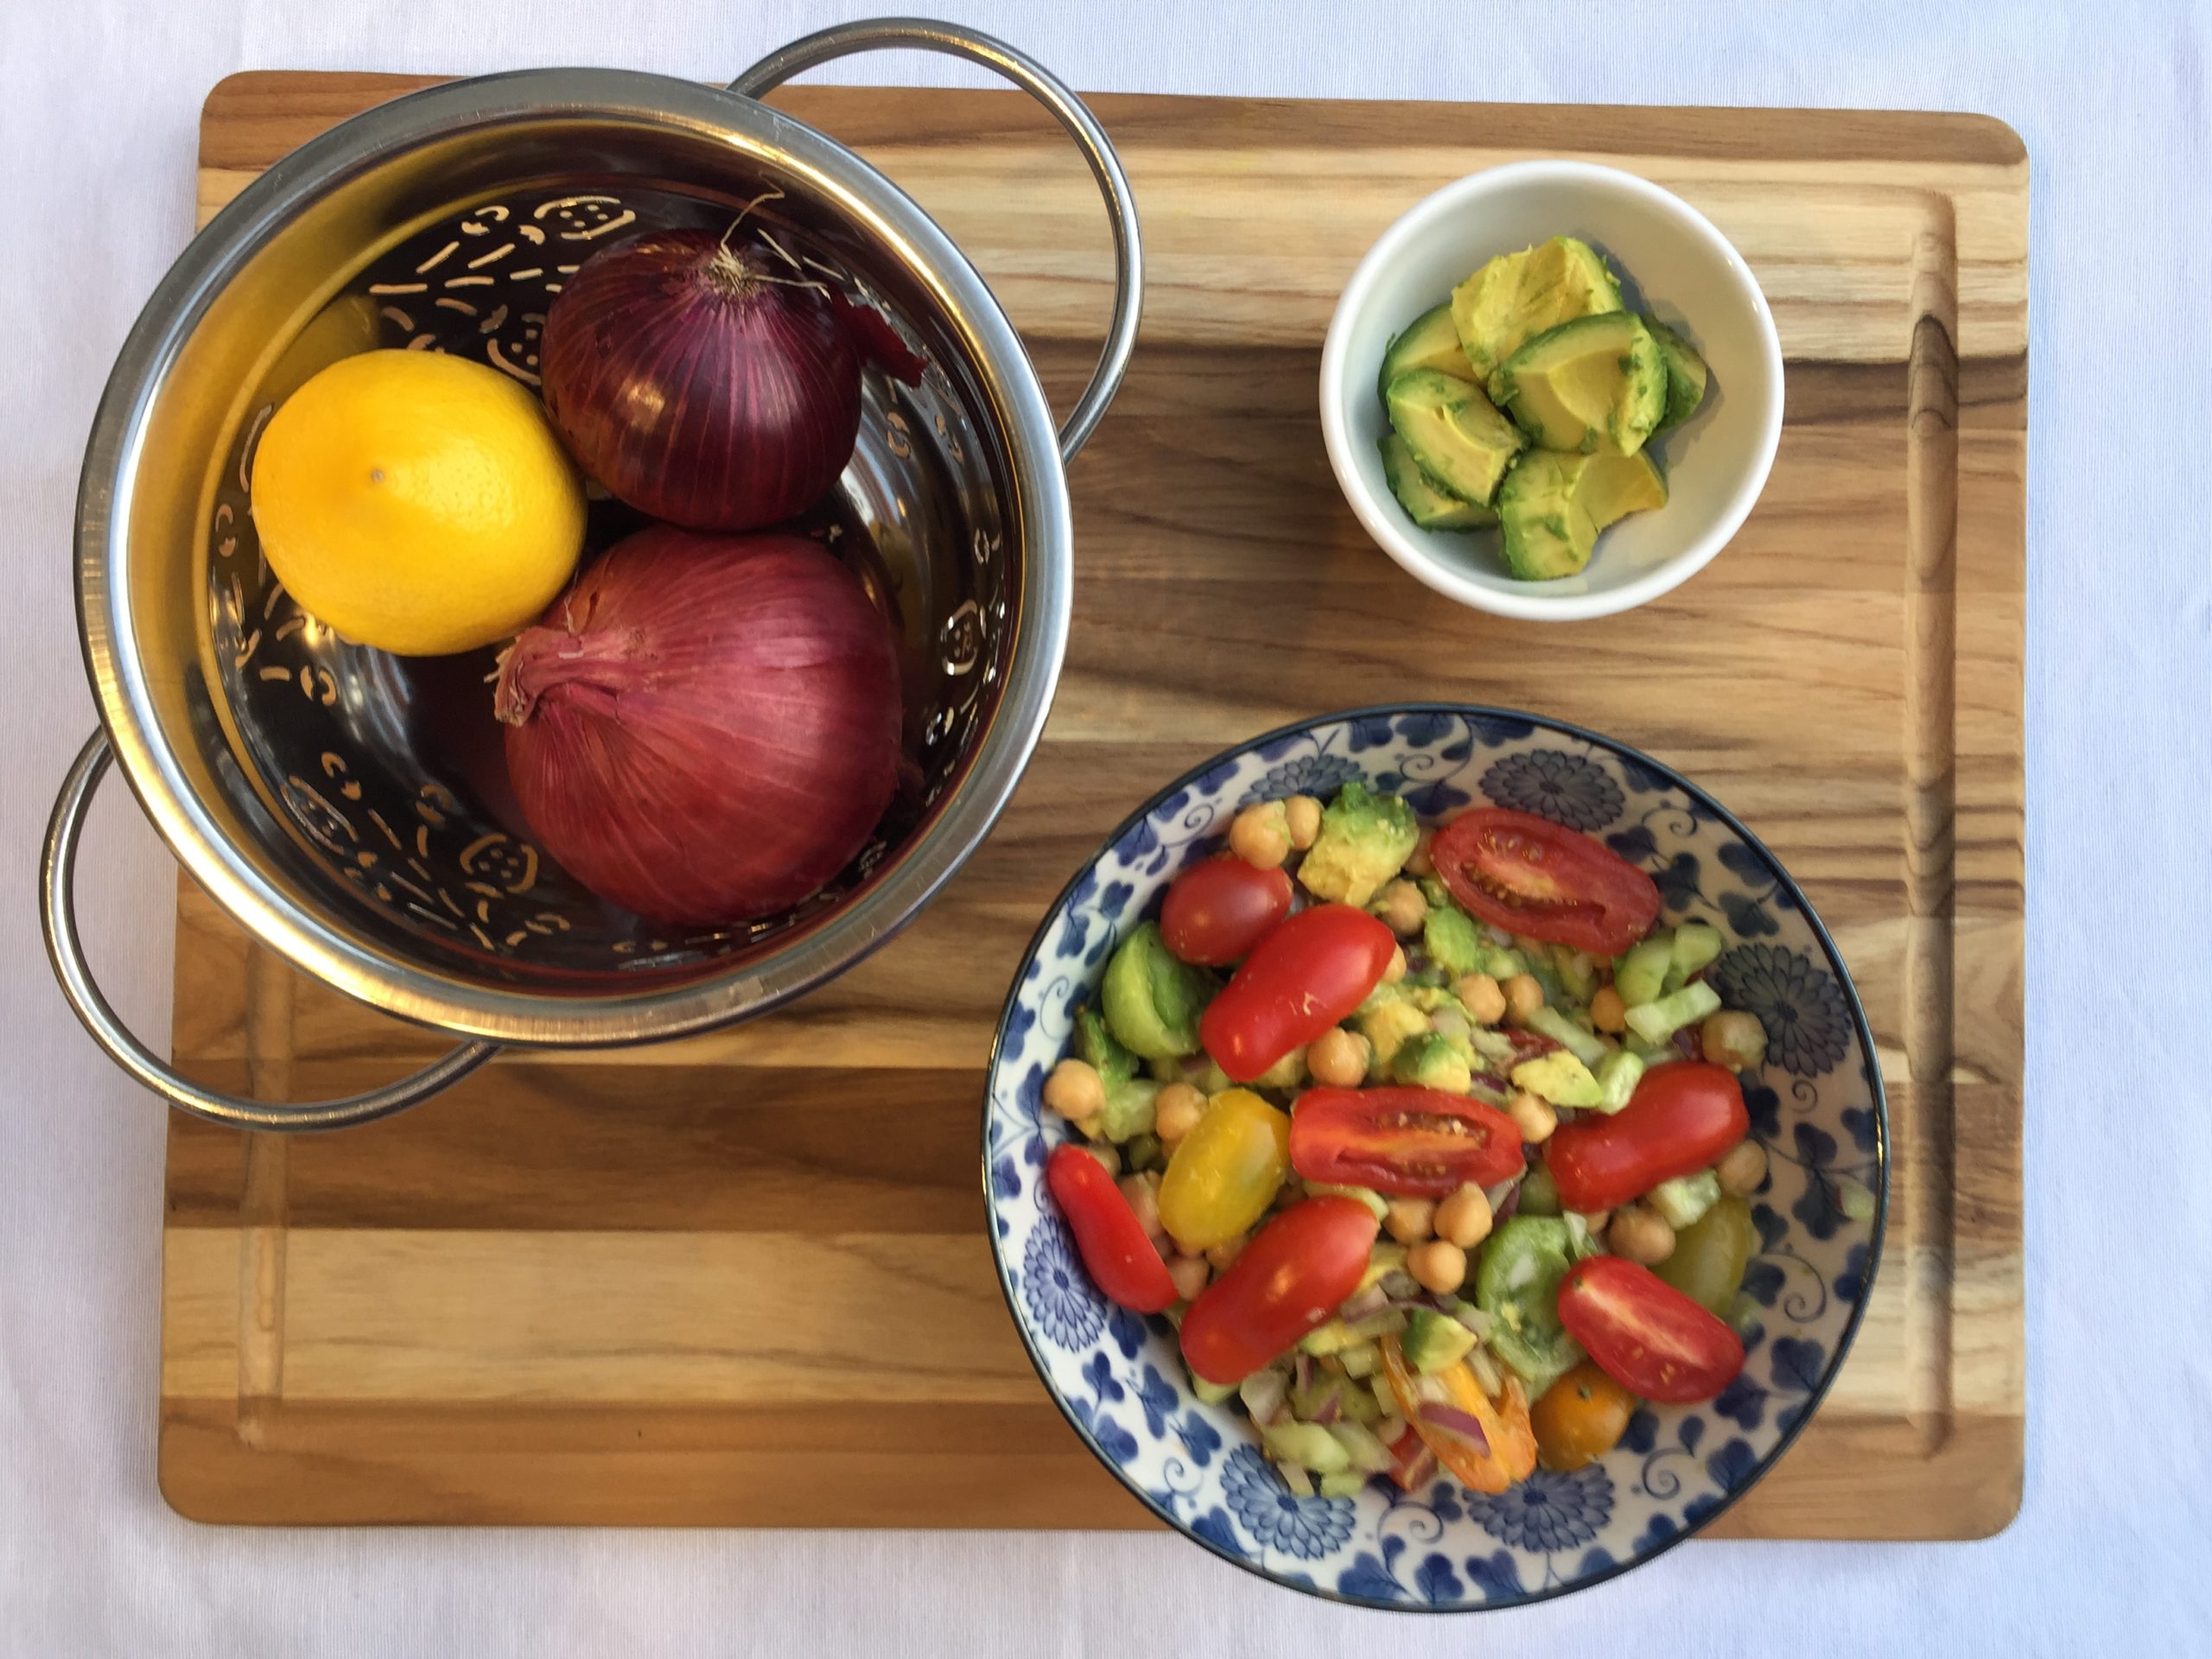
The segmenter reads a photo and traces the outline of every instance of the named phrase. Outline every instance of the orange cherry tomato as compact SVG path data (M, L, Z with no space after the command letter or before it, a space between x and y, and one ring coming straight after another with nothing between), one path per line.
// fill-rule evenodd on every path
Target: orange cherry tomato
M1382 1360L1389 1389L1400 1411L1446 1469L1471 1490L1496 1495L1527 1477L1535 1466L1537 1448L1524 1390L1517 1376L1508 1374L1503 1392L1495 1402L1486 1395L1464 1359L1439 1372L1416 1376L1406 1363L1397 1337L1385 1336L1381 1344ZM1435 1409L1474 1420L1471 1426L1460 1427Z
M1541 1460L1548 1467L1564 1472L1580 1469L1608 1452L1624 1435L1637 1403L1636 1397L1593 1362L1586 1360L1556 1380L1536 1402L1531 1410L1531 1422Z

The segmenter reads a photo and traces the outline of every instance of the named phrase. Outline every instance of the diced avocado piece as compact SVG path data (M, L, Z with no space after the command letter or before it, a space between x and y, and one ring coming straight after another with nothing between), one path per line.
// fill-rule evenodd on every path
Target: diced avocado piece
M1624 1109L1630 1101L1646 1069L1646 1060L1634 1052L1620 1051L1608 1054L1594 1070L1602 1096L1595 1109L1610 1116Z
M1402 1269L1408 1255L1408 1247L1389 1240L1379 1240L1370 1248L1370 1262L1354 1294L1365 1291L1390 1273Z
M1454 1318L1428 1307L1417 1307L1410 1311L1408 1325L1401 1343L1404 1361L1416 1373L1425 1375L1440 1371L1458 1363L1475 1345L1475 1333Z
M1400 1048L1411 1039L1431 1033L1429 1016L1409 1000L1397 996L1363 1012L1356 1019L1359 1029L1371 1045L1370 1077L1378 1079L1389 1076L1392 1064Z
M1391 381L1386 397L1391 423L1421 471L1447 493L1479 505L1490 503L1508 466L1529 441L1491 404L1479 387L1435 371L1416 370Z
M1586 567L1594 550L1599 528L1577 495L1581 459L1541 449L1531 453L1512 467L1499 487L1497 508L1500 520L1503 556L1510 574L1524 581L1546 581L1576 575Z
M1153 1132L1155 1100L1163 1085L1152 1079L1129 1079L1108 1088L1100 1120L1102 1133L1110 1141L1125 1142Z
M1716 1173L1710 1169L1690 1175L1669 1179L1649 1190L1644 1199L1678 1231L1690 1227L1719 1200L1721 1192Z
M1338 1352L1363 1339L1352 1332L1343 1319L1332 1317L1306 1334L1298 1344L1299 1349L1316 1357Z
M1686 923L1675 930L1664 988L1669 992L1678 988L1694 975L1709 966L1718 957L1725 945L1725 938L1717 928L1703 923Z
M1100 996L1110 1033L1128 1049L1149 1059L1192 1054L1198 1051L1198 1019L1217 986L1205 969L1180 962L1166 949L1157 925L1149 921L1141 924L1117 949L1106 970Z
M1602 1090L1587 1066L1572 1052L1562 1049L1545 1053L1513 1067L1510 1079L1516 1088L1527 1090L1555 1105L1580 1108L1593 1107L1602 1099Z
M1720 997L1710 984L1701 980L1662 996L1656 1001L1627 1008L1626 1023L1636 1034L1651 1044L1663 1044L1682 1027L1702 1020L1720 1008Z
M1630 949L1616 963L1614 985L1624 1005L1630 1007L1654 1001L1664 990L1664 979L1672 962L1673 931L1662 928Z
M1365 1488L1370 1478L1364 1471L1349 1468L1342 1471L1318 1476L1313 1482L1316 1496L1324 1498L1340 1498L1355 1497Z
M1348 1376L1357 1380L1363 1380L1374 1375L1380 1363L1379 1344L1370 1340L1357 1344L1339 1351L1338 1357ZM1346 1408L1350 1409L1350 1400L1346 1401ZM1372 1394L1367 1397L1372 1405Z
M1109 1093L1117 1084L1129 1081L1135 1074L1138 1058L1114 1037L1103 1014L1095 1007L1087 1006L1078 1011L1074 1022L1077 1054L1097 1071Z
M1576 238L1557 236L1544 244L1491 259L1453 290L1450 309L1463 351L1478 381L1487 382L1494 371L1528 340L1577 317L1621 311L1622 301L1618 283L1593 249Z
M1433 370L1472 383L1478 378L1462 348L1448 300L1423 314L1390 341L1383 357L1377 383L1378 393L1386 398L1389 384L1401 376L1417 370Z
M1372 1189L1360 1185L1308 1183L1306 1190L1312 1196L1339 1196L1351 1198L1367 1207L1378 1221L1386 1217L1389 1208L1389 1202Z
M1533 1010L1522 1022L1528 1029L1558 1042L1586 1066L1597 1067L1611 1051L1610 1045L1590 1031L1586 1031L1548 1004Z
M1471 531L1497 524L1496 511L1489 505L1464 500L1440 487L1421 470L1402 437L1393 430L1378 441L1385 476L1395 498L1418 528L1442 531Z
M1667 372L1668 384L1665 410L1656 429L1663 431L1684 423L1700 406L1707 388L1710 370L1703 359L1675 332L1647 315L1643 320L1658 345Z
M1418 840L1418 826L1411 806L1396 796L1375 792L1357 781L1346 783L1323 813L1319 832L1299 869L1299 881L1317 897L1364 907L1383 884L1397 874Z
M1299 1465L1323 1476L1342 1473L1350 1469L1350 1456L1344 1447L1323 1426L1292 1421L1265 1426L1261 1431L1268 1446L1278 1461Z
M1193 1372L1189 1375L1194 1394L1201 1402L1212 1405L1224 1404L1236 1395L1238 1385L1235 1383L1217 1384L1210 1382Z
M1528 964L1523 956L1518 951L1510 948L1491 946L1486 948L1482 970L1502 983L1526 971Z
M1639 319L1625 311L1575 318L1529 340L1502 363L1492 379L1500 408L1542 448L1574 453L1637 454L1666 410L1667 371L1657 341Z
M1429 958L1453 978L1477 972L1483 960L1484 948L1478 926L1470 916L1452 906L1432 904L1423 925L1423 947Z
M1545 1163L1539 1162L1531 1166L1521 1183L1518 1214L1541 1217L1556 1217L1560 1214L1561 1205L1554 1179Z
M1663 507L1668 499L1668 486L1664 474L1649 451L1640 451L1628 457L1603 454L1590 456L1580 481L1580 498L1600 532L1630 513Z
M1468 1059L1457 1052L1446 1039L1432 1031L1412 1038L1400 1046L1391 1062L1391 1074L1399 1084L1465 1094L1471 1085L1471 1069Z

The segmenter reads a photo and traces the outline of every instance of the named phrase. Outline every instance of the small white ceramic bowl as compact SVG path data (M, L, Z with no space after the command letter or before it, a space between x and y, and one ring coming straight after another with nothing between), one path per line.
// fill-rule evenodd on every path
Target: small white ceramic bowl
M1778 334L1764 296L1739 253L1704 216L1664 188L1618 169L1571 161L1536 161L1499 167L1464 178L1425 198L1395 222L1368 251L1341 295L1325 340L1319 404L1330 461L1344 493L1370 534L1401 566L1433 589L1485 612L1535 620L1574 620L1620 613L1670 590L1704 567L1738 530L1763 489L1778 445L1783 411L1783 369ZM1413 524L1389 491L1376 446L1389 426L1376 386L1387 342L1488 259L1564 233L1590 242L1613 266L1630 308L1652 315L1683 335L1706 358L1713 374L1705 403L1688 423L1653 440L1670 483L1665 508L1630 516L1603 532L1590 565L1577 576L1544 582L1521 582L1506 573L1494 531L1426 531Z

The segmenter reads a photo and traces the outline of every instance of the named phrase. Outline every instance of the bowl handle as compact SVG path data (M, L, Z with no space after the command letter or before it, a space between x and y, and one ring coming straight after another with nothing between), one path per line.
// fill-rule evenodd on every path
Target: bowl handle
M1071 461L1091 434L1120 385L1135 344L1142 299L1143 264L1135 199L1118 156L1103 128L1078 97L1033 59L994 37L947 22L923 18L879 18L836 25L791 42L752 66L728 85L730 91L758 99L798 73L843 56L874 48L904 48L940 52L988 67L1027 91L1049 109L1080 149L1105 198L1114 241L1116 275L1115 304L1107 339L1090 381L1058 433L1063 461Z
M48 953L67 1000L95 1042L125 1071L181 1111L227 1127L263 1130L327 1128L366 1122L419 1102L475 1070L497 1052L497 1044L466 1042L429 1066L404 1079L351 1097L312 1103L280 1103L242 1098L200 1088L177 1074L149 1051L123 1025L90 975L73 911L73 878L78 849L91 798L112 759L105 731L97 731L81 751L64 782L48 827L41 859L41 920Z

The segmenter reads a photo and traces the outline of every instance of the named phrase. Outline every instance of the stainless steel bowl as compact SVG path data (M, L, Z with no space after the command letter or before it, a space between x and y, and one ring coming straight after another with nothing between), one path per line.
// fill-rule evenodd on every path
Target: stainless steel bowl
M723 91L628 71L543 70L454 82L379 105L300 149L247 188L189 246L156 291L125 344L99 410L84 468L78 519L79 623L103 722L67 779L48 831L41 894L49 955L76 1013L115 1060L183 1110L256 1128L327 1127L368 1120L426 1097L507 1046L598 1046L664 1039L757 1015L846 969L907 923L984 838L1031 755L1058 679L1069 621L1071 530L1064 470L1118 386L1135 336L1142 277L1134 202L1109 140L1076 97L1032 61L988 37L912 19L826 29L765 60ZM725 226L747 207L791 251L879 304L931 365L918 389L870 374L859 448L837 493L805 526L861 575L902 632L914 789L841 878L791 913L745 929L672 933L599 901L537 849L506 790L480 660L397 658L348 644L298 609L258 556L249 505L252 444L282 397L330 360L379 345L467 353L533 383L537 332L559 283L605 240L639 226ZM804 68L862 48L895 45L945 51L995 68L1041 99L1079 144L1106 196L1118 260L1116 308L1096 374L1058 434L1020 342L975 269L913 201L856 155L757 99ZM178 860L255 937L318 979L383 1010L454 1034L461 1046L425 1071L364 1096L309 1105L244 1101L178 1077L119 1023L88 972L70 909L72 869L86 806L111 754ZM594 541L621 533L623 509L594 507Z

